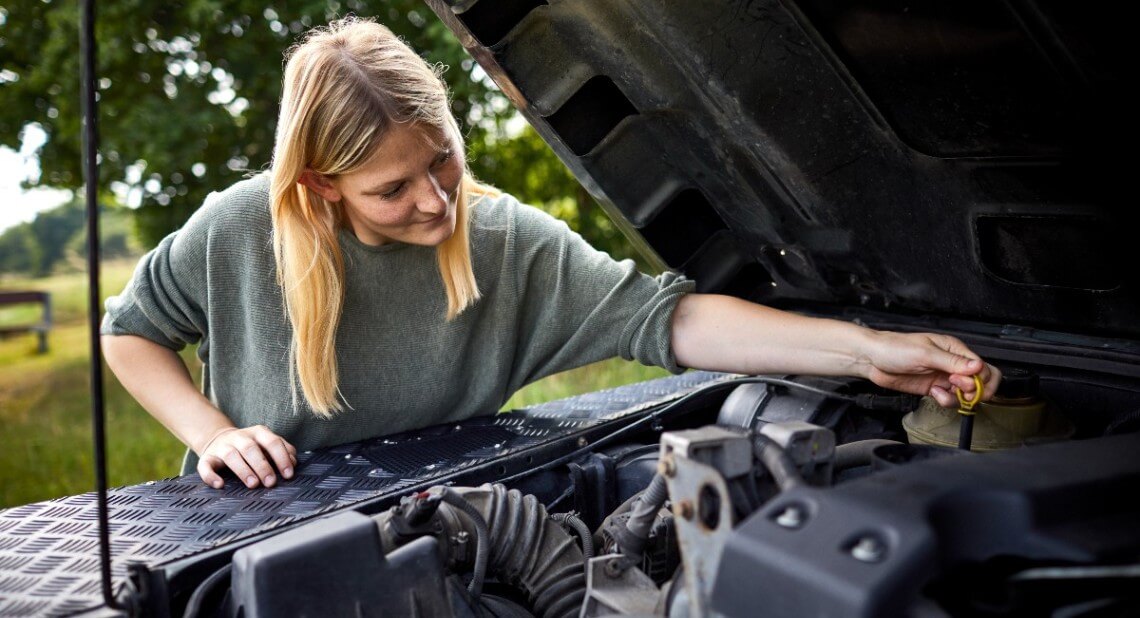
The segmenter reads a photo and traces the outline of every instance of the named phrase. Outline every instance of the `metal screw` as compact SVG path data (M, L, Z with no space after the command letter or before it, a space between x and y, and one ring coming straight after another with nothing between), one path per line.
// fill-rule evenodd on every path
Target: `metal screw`
M577 441L578 448L579 447L584 447L588 445L589 441L584 437L579 437Z
M860 538L850 550L851 556L859 561L871 563L881 561L886 553L886 547L880 540L874 537L867 536Z
M678 505L679 514L684 519L689 520L693 519L694 511L693 503L689 500L682 500Z
M785 508L776 516L774 520L777 525L789 529L798 529L803 525L806 519L806 515L802 509L793 505Z

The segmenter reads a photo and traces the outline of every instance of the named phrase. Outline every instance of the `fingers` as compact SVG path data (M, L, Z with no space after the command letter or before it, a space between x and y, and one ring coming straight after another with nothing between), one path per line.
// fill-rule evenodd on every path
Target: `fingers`
M942 408L952 408L957 406L956 396L952 394L946 389L937 385L935 385L930 388L929 394Z
M292 446L264 426L254 427L254 438L264 452L269 454L273 464L285 479L292 478L295 463L295 449L291 450ZM267 481L266 486L272 486Z
M207 456L200 459L196 469L204 483L216 489L221 489L224 485L224 481L220 475L216 472L216 467L224 467L224 462L213 456Z
M260 486L273 487L278 481L275 467L284 479L292 478L297 463L296 448L266 427L260 425L252 427L232 430L216 437L201 454L197 471L204 482L212 487L219 488L223 486L223 478L217 473L220 469L229 468L246 487L253 488Z
M985 363L959 340L953 337L945 336L931 336L931 341L935 344L930 351L928 360L930 368L953 375L966 376L971 376L985 370Z
M983 391L982 400L988 400L993 397L1000 383L1002 374L998 368L990 364L986 363L981 371L977 374L983 383ZM952 384L963 392L963 396L970 398L973 396L976 386L972 376L958 375L951 375L950 380Z
M259 486L261 482L260 479L270 474L259 475L246 459L250 450L260 453L260 448L254 445L252 450L247 447L245 452L236 448L227 449L222 458L226 465L247 487L252 488ZM263 463L264 461L264 456L260 456ZM263 465L268 468L267 462Z

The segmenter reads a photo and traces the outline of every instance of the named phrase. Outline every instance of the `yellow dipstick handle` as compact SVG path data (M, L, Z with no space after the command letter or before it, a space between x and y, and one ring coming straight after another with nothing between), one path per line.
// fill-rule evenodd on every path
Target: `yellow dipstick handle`
M972 415L976 414L973 410L976 404L980 402L983 392L983 382L979 375L974 375L973 378L975 385L975 392L973 396L970 400L966 399L961 389L955 388L955 393L960 404L959 413L965 415Z

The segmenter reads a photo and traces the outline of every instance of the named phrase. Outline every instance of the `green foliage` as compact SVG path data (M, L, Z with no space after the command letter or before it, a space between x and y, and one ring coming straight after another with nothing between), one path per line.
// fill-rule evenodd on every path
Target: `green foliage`
M122 0L99 5L97 24L101 153L100 188L128 191L142 199L136 218L142 242L148 247L182 224L209 192L230 185L250 170L261 170L269 164L280 93L282 54L304 30L349 13L378 18L432 62L450 66L445 76L453 94L453 108L472 146L474 173L532 203L545 204L569 198L577 215L569 218L589 240L621 256L623 240L533 131L511 139L501 129L514 112L487 78L473 80L474 63L443 24L418 0L310 0L285 2L260 0L184 0L169 2ZM35 122L49 135L39 154L42 174L33 184L77 189L82 184L77 3L73 0L6 0L0 11L0 125L0 144L18 148L24 126Z
M72 201L38 214L32 222L16 225L0 234L0 274L20 274L41 277L60 269L83 270L86 251L85 208L79 201ZM130 211L124 207L102 207L100 218L101 258L110 259L141 255L141 249L134 237Z
M39 213L32 222L18 225L4 232L0 237L0 272L19 272L40 276L50 273L52 269L63 257L69 239L82 229L84 224L84 213L82 205L76 202L70 202L50 210Z
M0 236L0 273L32 273L38 271L41 260L40 247L34 235L30 224L21 224L7 230Z
M85 210L81 203L73 201L47 211L39 213L30 224L32 235L39 248L39 261L31 273L40 276L48 274L63 257L69 240L84 228L85 218Z

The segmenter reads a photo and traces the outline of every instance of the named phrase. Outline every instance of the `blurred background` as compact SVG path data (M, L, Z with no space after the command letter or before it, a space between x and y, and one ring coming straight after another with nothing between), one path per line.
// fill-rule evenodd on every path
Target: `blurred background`
M429 62L445 65L456 117L466 133L471 170L479 178L561 218L593 244L617 258L641 261L625 238L426 6L417 0L343 1L192 0L181 2L118 0L98 4L97 28L101 149L100 190L103 296L116 294L127 281L139 256L181 225L209 194L269 165L280 90L283 51L306 29L347 14L375 17L401 36ZM0 0L0 300L0 355L0 508L89 491L93 486L91 442L81 157L79 10L75 0ZM110 484L129 484L177 475L184 447L143 411L106 372ZM666 374L662 371L615 359L549 378L520 391L503 409L509 409ZM43 304L12 295L22 291L48 292L52 304L45 353L33 329L44 325ZM194 376L201 372L192 348L182 353Z

